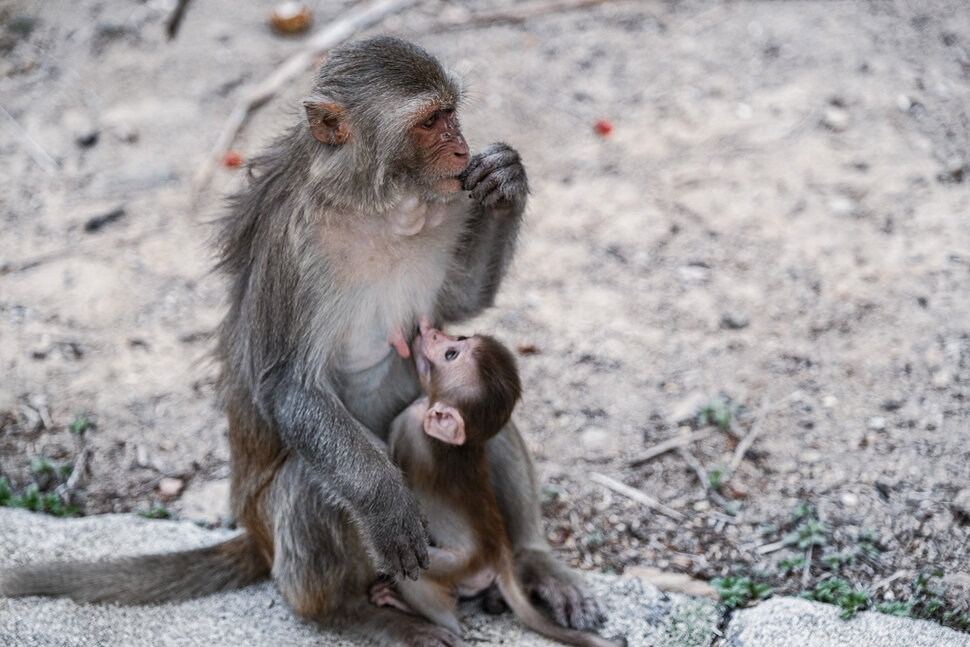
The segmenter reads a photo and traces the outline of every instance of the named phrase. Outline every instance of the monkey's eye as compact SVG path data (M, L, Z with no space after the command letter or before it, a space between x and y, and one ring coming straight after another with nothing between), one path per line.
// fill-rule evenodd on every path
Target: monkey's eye
M440 113L436 111L429 116L422 124L422 127L429 129L433 127L437 121Z
M458 350L451 348L446 351L444 356L447 361L454 360L459 354Z
M468 337L466 336L459 336L457 339L457 341L463 341L468 339Z

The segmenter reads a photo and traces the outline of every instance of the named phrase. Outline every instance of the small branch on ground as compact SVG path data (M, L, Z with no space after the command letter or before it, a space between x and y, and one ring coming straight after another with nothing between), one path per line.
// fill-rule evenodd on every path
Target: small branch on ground
M193 184L192 203L197 204L200 195L209 182L214 171L244 126L251 113L272 99L283 87L312 66L316 59L335 46L348 39L359 31L373 26L386 17L413 4L418 0L379 0L352 10L316 33L299 50L284 61L260 84L249 89L233 109L209 155L196 174Z
M0 124L5 132L50 176L58 175L60 169L59 164L35 141L28 134L19 124L4 108L0 105Z
M178 32L188 4L189 4L190 0L178 0L177 4L166 22L165 26L167 37L170 40L174 39Z
M99 239L73 245L69 247L41 254L31 259L15 264L11 264L0 267L0 276L5 274L22 272L46 263L91 254L104 249L119 249L136 245L158 234L165 232L166 228L155 228L130 237L108 242Z
M738 468L746 453L751 447L761 432L762 425L767 414L771 407L769 398L764 397L758 414L748 433L741 440L736 447L731 461L728 467L728 478Z
M682 447L676 449L680 455L695 473L707 495L714 503L723 508L728 507L728 501L722 496L711 486L710 475L701 463L693 454Z
M711 432L705 429L688 434L677 436L657 444L647 450L637 458L631 460L628 464L632 467L638 467L648 462L654 458L669 451L688 445L694 442L709 437Z
M441 22L433 26L430 31L435 32L466 28L474 28L501 23L518 23L534 17L586 8L608 3L617 0L567 0L556 2L536 2L521 4L512 8L489 12L473 14L469 17L452 21Z
M684 515L677 511L664 505L657 500L638 489L632 487L605 475L595 472L591 472L589 476L591 480L604 486L635 501L641 503L678 521L682 521L686 519Z

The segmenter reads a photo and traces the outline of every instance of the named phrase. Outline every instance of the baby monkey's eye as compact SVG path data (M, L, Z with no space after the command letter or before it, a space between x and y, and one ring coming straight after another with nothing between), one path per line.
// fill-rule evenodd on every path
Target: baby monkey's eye
M450 361L454 359L459 355L459 351L455 349L451 348L446 351L444 356L446 360Z
M468 337L466 336L459 336L457 339L457 341L463 341L468 339Z

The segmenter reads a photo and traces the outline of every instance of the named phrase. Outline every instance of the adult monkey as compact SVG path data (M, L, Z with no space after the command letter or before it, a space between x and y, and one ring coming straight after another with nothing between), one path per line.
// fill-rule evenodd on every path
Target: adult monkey
M384 37L350 44L331 52L304 104L308 121L291 129L254 163L251 185L237 196L221 232L221 267L230 279L230 308L220 327L221 390L229 421L232 511L247 532L215 547L181 553L132 558L99 565L63 564L26 567L0 578L0 592L8 595L61 594L84 600L145 601L189 597L247 583L272 573L283 596L299 615L324 622L359 617L361 626L384 644L452 645L454 637L421 617L369 606L365 593L378 573L414 578L428 564L427 541L418 506L380 444L392 419L420 393L407 345L422 316L441 324L467 318L490 306L512 254L528 191L525 172L516 151L500 143L470 157L455 114L461 94L460 82L422 49L405 41ZM492 481L524 586L544 600L559 623L587 629L602 619L597 603L585 593L577 576L552 558L541 529L534 471L519 433L511 425L488 445Z

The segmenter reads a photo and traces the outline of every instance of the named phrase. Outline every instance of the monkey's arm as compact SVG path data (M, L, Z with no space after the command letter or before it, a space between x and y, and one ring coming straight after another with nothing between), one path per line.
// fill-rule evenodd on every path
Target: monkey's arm
M429 568L425 523L414 496L405 486L401 473L391 462L384 449L367 429L355 419L331 390L306 386L296 371L286 363L267 372L260 381L259 404L264 414L273 421L287 446L312 466L331 492L345 505L364 538L364 542L377 570L395 578L402 574L414 580L418 576L419 568Z
M525 169L517 152L505 144L496 142L474 157L462 175L463 188L470 193L471 202L468 227L455 252L451 270L438 296L438 317L445 321L458 321L474 315L492 304L499 286L514 253L516 241L528 195L528 186Z

